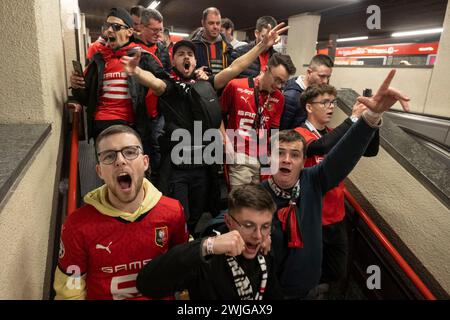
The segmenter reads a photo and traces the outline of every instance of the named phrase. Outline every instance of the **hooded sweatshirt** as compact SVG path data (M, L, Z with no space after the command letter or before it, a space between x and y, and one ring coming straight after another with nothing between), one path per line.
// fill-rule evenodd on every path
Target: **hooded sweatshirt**
M146 299L137 291L135 281L139 270L153 258L168 251L171 247L187 241L188 237L183 210L179 201L163 196L148 180L144 179L143 185L145 196L141 206L133 213L122 212L113 207L107 199L107 187L103 186L87 194L84 198L86 204L67 217L62 229L58 266L55 275L54 285L56 293L56 299Z

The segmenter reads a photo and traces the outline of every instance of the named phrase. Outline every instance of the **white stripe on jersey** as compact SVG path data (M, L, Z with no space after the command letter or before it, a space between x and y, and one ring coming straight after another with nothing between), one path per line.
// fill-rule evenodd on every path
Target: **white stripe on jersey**
M131 97L128 93L127 95L113 94L106 93L101 96L105 98L118 99L116 100L125 99L131 99Z
M118 79L116 80L109 80L103 81L103 85L106 86L112 84L121 84L128 85L127 79Z
M103 89L105 92L123 92L128 93L128 87L114 87L104 86Z

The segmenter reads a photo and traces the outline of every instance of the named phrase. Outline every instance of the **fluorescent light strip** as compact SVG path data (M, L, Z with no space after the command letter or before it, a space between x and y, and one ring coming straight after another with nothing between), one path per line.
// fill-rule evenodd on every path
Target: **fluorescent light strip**
M404 37L417 35L432 34L437 33L441 33L443 30L443 28L436 28L432 29L428 29L412 31L400 32L396 32L391 34L392 37Z
M368 38L368 36L360 36L362 37L358 37L344 38L338 39L335 41L340 42L347 42L352 41L367 40Z
M189 37L189 34L187 33L171 32L170 31L170 35L178 36L183 37Z
M148 9L156 9L156 7L158 7L161 1L152 1L150 5L149 4Z

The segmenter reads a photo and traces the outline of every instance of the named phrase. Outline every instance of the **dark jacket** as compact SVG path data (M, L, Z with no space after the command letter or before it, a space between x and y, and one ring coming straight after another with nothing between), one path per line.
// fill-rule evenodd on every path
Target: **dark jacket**
M285 99L285 103L283 112L281 117L280 124L280 130L293 129L300 126L307 118L307 113L305 109L301 107L300 100L300 96L303 90L296 81L298 77L295 77L288 80L285 88L283 92Z
M322 197L326 192L334 187L348 175L355 166L363 154L377 129L371 127L361 118L357 123L351 126L346 135L342 138L321 163L315 166L303 169L300 174L300 195L296 202L298 207L297 218L304 244L304 248L288 248L286 236L282 230L281 223L277 215L274 216L272 238L272 245L278 277L284 294L287 298L304 298L310 290L318 284L321 274L322 252ZM288 206L289 200L277 196L271 189L266 180L262 185L269 191L276 203L278 209Z
M137 278L137 288L142 294L154 298L165 297L179 290L188 289L190 300L239 300L231 270L224 255L215 255L203 257L201 253L202 243L206 238L173 247L166 253L152 260L141 269ZM281 299L282 295L274 268L272 255L265 256L268 270L268 278L263 300ZM236 259L246 272L252 286L255 295L260 285L260 267L256 259L248 260L240 256Z
M210 44L205 42L202 38L203 32L198 32L192 40L196 48L195 55L197 63L197 68L200 67L205 66L213 70L210 60ZM227 42L225 36L221 34L221 40L215 43L217 56L222 56L223 66L223 70L231 64L232 60L231 53L232 55L233 48L230 43Z
M88 66L85 76L85 89L72 89L73 96L82 104L86 106L88 131L88 140L92 137L92 132L94 117L103 85L102 81L103 77L105 62L101 52L97 52ZM129 76L128 79L129 92L132 100L133 110L135 115L136 127L139 133L144 136L147 132L147 128L149 119L146 108L145 98L148 88L138 83L134 78ZM163 79L169 77L163 70L153 56L147 53L142 52L139 65L142 69L151 71L156 76Z
M145 47L151 48L155 45L156 47L154 53L160 61L162 65L165 72L170 73L172 69L171 60L168 49L165 46L162 42L157 42L156 44L146 44L141 37L137 36L135 36L135 43L142 45Z
M251 77L253 78L259 75L261 68L259 57L258 58L254 60L250 66L239 75L239 77ZM233 51L231 56L233 61L243 55L249 51L256 45L256 41L252 41L246 45L240 46ZM269 59L275 52L275 51L272 46L269 50Z

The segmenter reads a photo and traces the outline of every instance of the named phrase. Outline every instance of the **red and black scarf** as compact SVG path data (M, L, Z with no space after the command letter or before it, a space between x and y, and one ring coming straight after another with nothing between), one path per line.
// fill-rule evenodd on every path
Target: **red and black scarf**
M286 235L288 240L288 248L303 248L303 239L301 234L300 225L298 221L298 212L299 208L296 204L297 199L299 198L300 192L300 181L299 179L290 192L286 191L281 188L274 182L272 177L268 179L268 183L272 191L279 197L285 199L289 199L289 204L287 207L281 208L277 211L277 217L281 222L283 231Z

